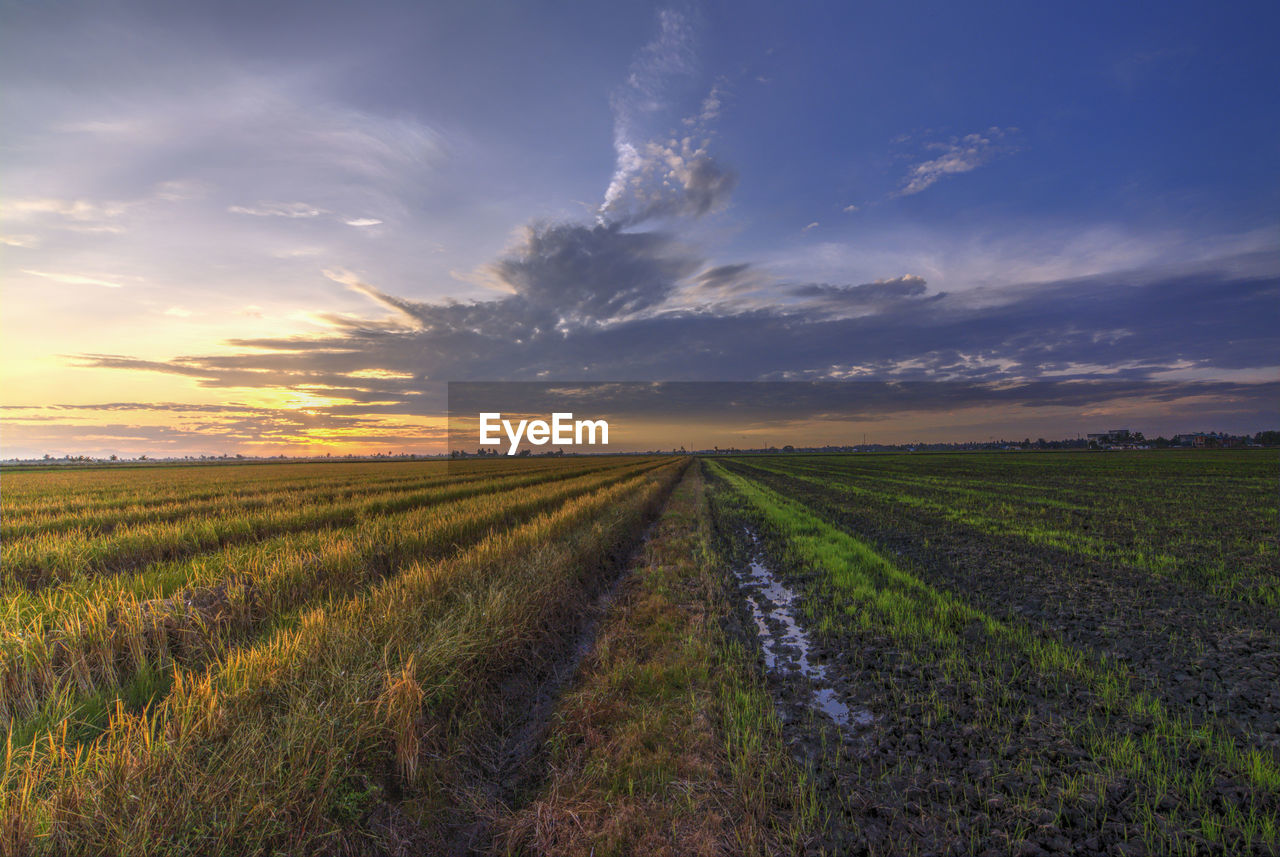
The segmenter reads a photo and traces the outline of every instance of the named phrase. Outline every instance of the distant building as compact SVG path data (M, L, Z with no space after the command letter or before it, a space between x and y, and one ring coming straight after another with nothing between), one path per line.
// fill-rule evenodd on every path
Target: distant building
M1135 448L1139 445L1145 443L1145 438L1141 432L1132 432L1127 428L1119 428L1100 433L1088 433L1087 438L1090 447L1105 448Z
M1246 436L1235 436L1218 432L1197 432L1186 434L1180 434L1175 439L1181 446L1197 448L1235 448L1249 445L1250 439Z

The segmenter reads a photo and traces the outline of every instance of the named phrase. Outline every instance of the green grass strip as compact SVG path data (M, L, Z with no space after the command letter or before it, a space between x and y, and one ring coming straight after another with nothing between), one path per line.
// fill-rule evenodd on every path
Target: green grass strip
M1280 767L1260 751L1244 751L1228 736L1210 726L1199 726L1169 712L1158 700L1135 688L1135 678L1119 664L1036 636L1028 626L1003 623L902 571L863 542L825 522L807 508L714 463L714 471L755 508L801 560L826 572L834 600L846 613L871 612L863 618L903 642L918 646L959 649L959 634L977 625L989 640L989 650L1023 658L1035 670L1066 685L1074 683L1086 686L1101 704L1103 718L1071 725L1084 746L1101 764L1124 771L1144 788L1144 798L1153 803L1163 794L1178 794L1189 811L1184 823L1232 848L1280 845L1280 817L1254 804L1234 809L1212 805L1202 786L1224 772L1269 796L1272 807L1280 796ZM1108 714L1119 714L1150 722L1151 739L1139 742L1110 733L1104 724ZM1180 843L1153 832L1160 852L1183 853Z

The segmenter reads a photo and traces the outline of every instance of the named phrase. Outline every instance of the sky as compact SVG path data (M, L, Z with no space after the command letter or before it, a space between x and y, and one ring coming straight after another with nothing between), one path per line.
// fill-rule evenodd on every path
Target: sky
M446 381L850 381L867 407L788 414L790 441L857 439L892 442L1071 436L1126 425L1151 435L1203 430L1249 432L1280 427L1280 61L1272 43L1280 15L1275 3L636 3L2 2L0 29L0 457L437 452L443 450ZM737 416L725 436L779 435L776 423ZM921 393L896 411L882 393L906 382Z

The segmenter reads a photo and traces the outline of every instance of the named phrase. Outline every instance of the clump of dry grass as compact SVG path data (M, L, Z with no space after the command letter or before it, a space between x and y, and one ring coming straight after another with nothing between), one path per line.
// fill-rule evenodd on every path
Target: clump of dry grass
M398 672L392 671L387 673L387 687L377 701L376 708L384 718L387 728L392 736L397 769L404 783L411 786L417 780L422 728L420 720L425 693L415 674L415 656L411 654Z
M32 852L32 845L38 832L35 814L32 810L36 785L47 771L47 765L39 758L35 747L15 748L11 734L6 742L3 767L0 771L0 854L4 857L25 857ZM50 742L56 740L50 735Z

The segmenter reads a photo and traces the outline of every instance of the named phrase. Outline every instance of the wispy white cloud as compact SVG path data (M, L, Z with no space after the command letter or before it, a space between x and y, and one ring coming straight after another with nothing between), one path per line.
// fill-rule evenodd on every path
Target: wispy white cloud
M349 219L344 221L346 225L354 227L369 227L379 225L383 223L382 220L374 218L357 218L353 219Z
M326 269L322 273L326 278L343 285L352 291L365 296L395 312L395 316L376 321L375 325L388 329L420 329L422 325L420 314L413 311L413 304L401 298L386 294L381 290L361 280L359 276L352 272L344 269ZM316 314L326 324L343 326L351 323L350 319L332 314Z
M411 380L416 376L410 372L399 371L377 368L371 369L363 369L347 373L347 377L356 378L386 380Z
M1074 224L1044 220L1018 223L1004 222L961 228L935 229L900 225L879 227L851 241L815 241L770 255L761 261L792 280L869 282L889 271L912 271L925 277L933 287L955 294L981 287L1056 281L1139 268L1200 264L1209 259L1244 258L1274 249L1274 230L1260 230L1208 239L1180 230L1140 230L1122 223L1102 223L1082 228Z
M227 209L232 213L264 217L306 218L315 217L328 213L325 209L319 208L303 202L282 203L260 202L254 206L243 206L237 205L231 206Z
M5 234L31 236L49 251L30 267L51 271L68 264L92 264L108 253L137 267L170 266L166 279L192 282L192 251L236 246L234 267L244 269L299 239L296 224L309 221L308 242L323 241L341 254L355 238L348 222L368 227L392 214L406 224L421 215L422 202L447 155L442 135L416 113L385 115L354 106L328 91L329 80L304 68L282 73L228 66L221 57L195 57L166 77L139 82L108 73L51 102L34 82L18 81L11 92L20 109L5 131L12 156L1 166L7 191L0 213ZM198 277L206 281L227 267L209 264ZM69 241L70 232L85 234L84 240Z
M283 247L270 251L270 255L275 258L282 259L293 259L308 258L323 255L326 251L324 247L308 245L296 246Z
M672 119L674 81L692 76L697 68L693 24L685 14L665 9L658 14L659 35L640 50L623 85L616 90L610 100L614 115L615 169L597 213L599 223L624 221L635 223L653 217L684 215L701 216L723 205L736 182L736 177L716 163L709 151L710 137L709 123L719 117L724 95L723 81L717 80L694 114L676 122ZM672 131L671 126L685 126L682 133Z
M921 192L946 177L970 172L987 163L998 154L1005 150L1003 143L1006 137L1017 130L1013 128L1003 129L993 126L982 132L952 138L948 141L928 144L925 148L938 152L936 156L912 166L903 181L903 187L894 195L905 196Z
M707 96L703 99L700 111L696 116L686 117L683 121L684 126L693 126L699 123L709 123L719 118L725 94L723 79L715 81Z
M154 194L156 199L167 202L180 202L202 198L208 194L209 190L202 182L175 179L161 182L155 187Z
M117 217L123 214L127 207L124 203L114 202L96 202L84 199L69 199L45 197L27 197L7 200L0 212L0 217L12 220L25 220L45 215L51 215L73 221L92 221Z
M720 166L711 156L705 141L696 141L690 135L682 138L640 144L626 152L625 174L620 185L611 185L611 192L620 187L616 196L601 208L601 214L613 219L635 223L654 217L686 215L699 216L717 210L725 204L736 182L736 175Z
M339 268L333 269L326 269L321 272L323 276L332 281L351 288L355 288L363 285L359 277L354 273L348 270Z
M41 271L25 268L22 272L26 274L70 285L91 285L112 288L121 288L122 284L113 280L74 274Z
M0 220L23 223L26 229L44 230L51 228L56 230L87 233L121 233L126 230L120 220L137 202L98 201L82 198L69 198L46 196L22 196L7 200L0 208ZM34 246L38 241L39 235L28 235L29 241L20 246Z
M638 126L644 118L665 108L664 91L671 77L690 73L694 66L693 31L687 17L673 10L663 10L658 13L659 35L644 47L633 61L625 83L611 97L614 119L614 143L617 165L604 197L602 212L616 208L624 198L633 177L646 163L640 152L645 144Z
M801 232L806 232L811 230L820 226L820 223L817 221L813 221L808 224L802 228Z

